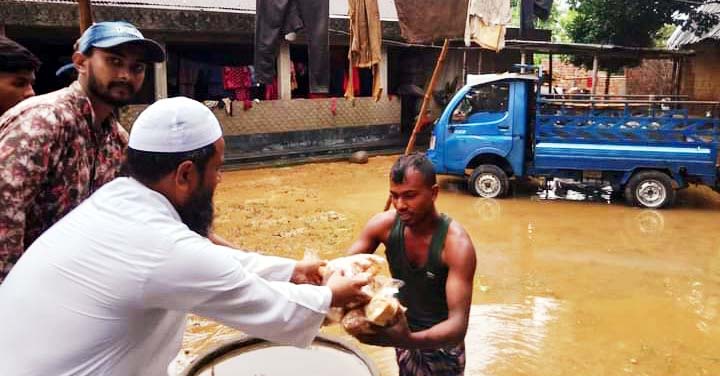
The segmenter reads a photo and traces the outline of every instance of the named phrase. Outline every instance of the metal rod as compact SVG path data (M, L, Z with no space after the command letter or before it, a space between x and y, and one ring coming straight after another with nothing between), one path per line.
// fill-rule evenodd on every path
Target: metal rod
M549 88L548 93L552 94L553 92L553 55L551 52L549 55Z
M563 98L567 97L617 97L624 98L622 97L635 98L657 98L684 97L686 98L690 96L686 95L676 95L670 94L662 95L652 94L648 95L636 94L597 94L597 95L577 93L578 94L544 94L543 97L559 97ZM573 98L566 98L571 99Z
M677 71L678 63L677 59L673 58L672 61L672 84L671 93L676 93L676 89L678 85L677 78Z
M667 101L647 100L598 100L590 99L586 100L582 99L541 99L540 102L543 103L560 104L564 103L581 104L623 104L627 103L634 104L654 104L658 105L679 104L704 105L720 105L720 102L714 101L675 101L671 100Z
M478 50L478 70L477 72L478 74L482 74L482 68L483 52L482 50Z
M679 64L678 62L677 75L677 80L678 84L675 89L676 91L675 93L676 95L680 93L680 87L682 83L682 78L683 64L685 60L686 59L681 58Z
M468 67L467 50L463 50L463 60L462 77L461 79L463 87L466 83L466 82ZM453 88L454 91L457 88Z

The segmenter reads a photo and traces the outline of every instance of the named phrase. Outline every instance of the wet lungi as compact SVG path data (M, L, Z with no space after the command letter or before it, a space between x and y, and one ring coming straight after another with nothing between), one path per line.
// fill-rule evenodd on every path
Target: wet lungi
M399 376L456 376L463 375L465 366L465 348L464 343L439 349L406 349L396 348L396 354L399 371Z

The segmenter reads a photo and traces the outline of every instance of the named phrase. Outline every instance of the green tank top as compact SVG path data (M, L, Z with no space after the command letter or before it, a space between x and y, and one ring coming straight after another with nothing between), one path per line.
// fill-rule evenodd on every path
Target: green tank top
M406 313L409 327L412 331L420 331L431 327L438 323L447 319L448 311L445 287L449 268L442 263L441 256L449 226L452 219L442 213L440 221L433 235L428 252L428 259L423 267L416 268L411 265L405 253L404 224L397 215L388 242L386 253L391 273L394 278L404 281L404 286L399 289L398 298L402 304L408 308Z

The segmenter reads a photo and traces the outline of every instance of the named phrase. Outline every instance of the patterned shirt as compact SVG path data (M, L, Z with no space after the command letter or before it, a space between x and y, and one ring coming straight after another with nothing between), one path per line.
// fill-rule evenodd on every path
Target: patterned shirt
M68 87L48 94L27 99L5 113L0 119L0 229L0 283L30 244L52 225L87 198L92 192L119 174L128 140L128 136L115 117L111 116L99 127L93 127L94 113L89 99L77 81Z

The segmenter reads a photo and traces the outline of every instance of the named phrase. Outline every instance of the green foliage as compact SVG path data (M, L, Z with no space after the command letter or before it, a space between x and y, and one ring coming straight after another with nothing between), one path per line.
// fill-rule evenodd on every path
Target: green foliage
M699 12L695 9L697 3L689 1L675 0L568 0L570 8L577 13L567 24L565 29L572 41L577 43L608 44L636 47L652 47L657 45L657 41L662 39L667 30L667 25L679 25L686 29L701 34L720 21L720 16ZM626 66L633 66L639 63L639 59L604 59L600 58L601 69L617 71ZM592 58L579 56L572 59L573 64L592 67ZM686 14L689 18L682 19L677 17L678 14ZM713 0L708 2L718 3L719 1Z
M575 10L571 9L561 12L559 2L554 1L548 20L538 20L536 27L539 29L547 29L552 31L552 42L573 42L567 31L567 27L572 23L577 14Z
M667 42L669 38L672 34L676 28L676 26L671 24L665 24L661 29L656 32L655 37L653 41L653 47L660 48L664 48L667 46Z
M520 23L520 0L510 0L512 13L512 18L510 24L510 26L517 27L519 27Z

